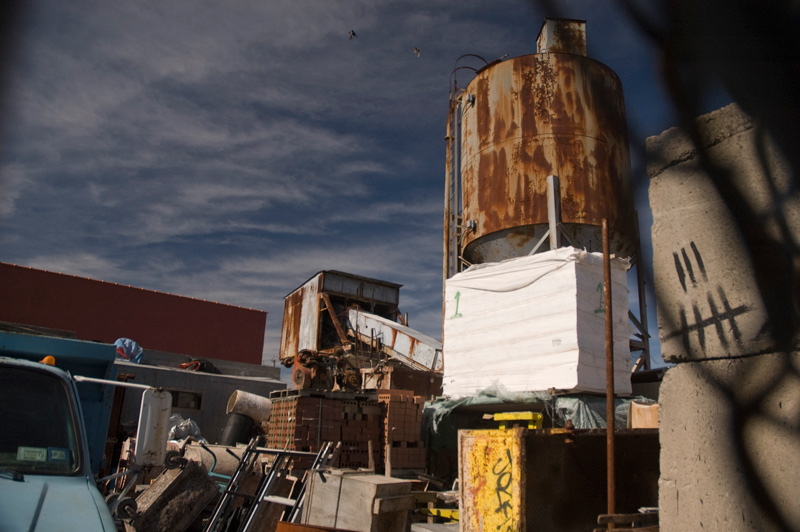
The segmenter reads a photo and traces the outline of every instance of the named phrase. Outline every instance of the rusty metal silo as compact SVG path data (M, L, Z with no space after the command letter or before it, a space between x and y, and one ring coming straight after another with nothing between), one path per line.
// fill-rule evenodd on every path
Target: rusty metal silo
M648 326L637 218L633 205L629 145L621 80L609 67L586 56L585 20L546 19L537 40L538 53L489 63L472 53L460 57L453 70L447 132L443 277L445 281L470 265L504 260L568 245L594 252L602 249L602 219L608 219L611 232L610 253L631 258L636 267L639 301L638 319L630 314L635 331L630 341L632 351L642 351L634 367L650 369ZM458 88L456 73L464 69L476 72L465 88ZM485 63L477 69L458 62L477 59Z
M449 124L449 140L459 154L448 165L457 175L459 192L448 191L447 212L459 227L456 239L445 237L445 253L451 255L456 241L458 261L468 264L492 262L529 254L539 245L538 251L550 249L544 238L553 209L548 210L548 176L557 176L560 232L566 237L564 243L594 251L600 249L602 219L607 217L613 230L612 253L630 257L638 246L638 233L632 199L628 140L622 86L616 74L608 67L586 56L585 21L547 18L537 41L539 53L494 62L480 69L458 98L458 118Z

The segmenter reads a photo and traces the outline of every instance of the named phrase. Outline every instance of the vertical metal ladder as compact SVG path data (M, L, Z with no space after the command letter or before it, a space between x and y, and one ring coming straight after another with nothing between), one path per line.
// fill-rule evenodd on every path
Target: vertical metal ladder
M294 458L314 456L313 464L306 474L306 479L313 471L318 471L333 462L341 447L341 443L326 442L318 453L264 448L257 446L261 438L254 438L247 446L206 527L203 532L246 532L250 530L264 504L279 504L290 507L288 515L295 522L299 517L305 493L305 483L301 482L295 489L296 494L294 498L281 497L273 494L279 479L285 476ZM242 486L262 454L275 455L270 469L260 480L254 493L244 493ZM230 510L231 503L237 498L243 498L247 500L242 506Z

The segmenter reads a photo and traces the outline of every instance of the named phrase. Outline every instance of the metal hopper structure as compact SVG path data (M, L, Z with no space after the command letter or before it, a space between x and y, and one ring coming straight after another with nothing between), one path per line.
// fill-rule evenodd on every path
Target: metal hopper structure
M281 362L292 369L293 382L296 388L333 389L356 390L362 385L362 369L369 368L375 369L389 362L425 373L440 374L443 367L441 343L408 327L407 320L398 310L399 290L401 285L342 272L329 270L320 272L285 297L280 356Z

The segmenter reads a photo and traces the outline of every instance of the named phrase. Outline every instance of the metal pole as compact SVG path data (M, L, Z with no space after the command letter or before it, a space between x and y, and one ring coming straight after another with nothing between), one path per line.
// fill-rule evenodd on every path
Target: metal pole
M101 384L131 388L148 389L158 390L158 388L148 385L139 384L122 381L115 381L76 375L72 378L78 382L84 382Z
M454 112L454 105L451 99L450 107L447 119L446 148L445 169L445 194L444 201L443 240L443 264L442 293L443 303L445 296L445 283L450 274L452 219L452 211L451 196L453 193L453 183L452 178L453 167L452 152L454 144L452 119ZM444 304L442 310L442 327L444 322Z
M615 412L614 403L614 371L613 348L613 322L612 307L610 254L608 220L604 217L602 224L603 265L604 277L604 297L606 364L606 396L607 410L606 414L607 422L607 513L610 515L615 513L615 470L614 447L614 416ZM609 523L608 528L614 528L613 523Z
M638 238L639 233L638 216L636 212L634 218L636 225L637 244L636 251L636 268L639 303L639 322L641 325L642 347L643 365L645 370L650 370L651 366L648 324L646 302L646 294L644 265L642 260L641 243Z
M553 175L547 176L548 194L548 218L550 242L550 249L554 250L560 247L560 235L558 226L561 222L560 195L559 180L557 176Z

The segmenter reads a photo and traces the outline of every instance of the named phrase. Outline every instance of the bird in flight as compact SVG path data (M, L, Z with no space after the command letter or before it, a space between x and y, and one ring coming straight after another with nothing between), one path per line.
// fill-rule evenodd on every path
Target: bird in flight
M350 40L351 40L357 36L354 30L350 30L349 35Z
M417 57L420 57L421 53L421 51L416 47L414 47L413 52Z

